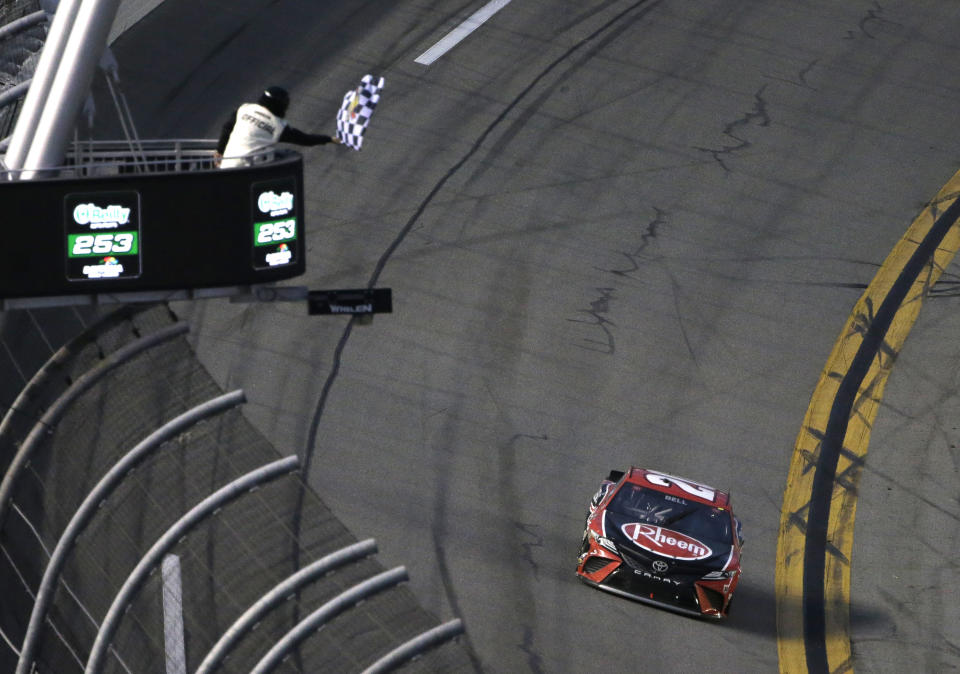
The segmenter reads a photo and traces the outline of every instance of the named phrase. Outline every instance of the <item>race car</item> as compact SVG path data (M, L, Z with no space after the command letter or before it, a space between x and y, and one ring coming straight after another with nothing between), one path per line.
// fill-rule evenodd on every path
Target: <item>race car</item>
M591 500L576 571L581 581L603 590L693 616L721 619L727 616L734 591L740 578L740 558L743 541L740 523L731 510L729 493L694 481L632 466L628 472L612 470Z

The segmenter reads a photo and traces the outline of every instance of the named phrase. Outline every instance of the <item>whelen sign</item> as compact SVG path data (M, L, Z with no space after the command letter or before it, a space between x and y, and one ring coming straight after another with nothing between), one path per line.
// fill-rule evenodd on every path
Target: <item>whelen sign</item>
M106 177L41 179L0 183L0 300L157 291L168 291L256 285L297 277L305 271L302 160L298 153L286 151L271 162L238 169L116 175Z

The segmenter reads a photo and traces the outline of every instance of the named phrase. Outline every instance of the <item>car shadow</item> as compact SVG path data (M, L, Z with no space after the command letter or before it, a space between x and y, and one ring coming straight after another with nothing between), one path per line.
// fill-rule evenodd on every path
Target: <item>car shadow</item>
M795 635L777 635L777 603L774 588L766 588L741 581L736 590L729 614L728 619L722 623L725 628L773 638L802 638L803 634ZM887 625L890 621L886 611L871 606L850 602L850 621L866 627ZM798 600L792 600L793 606L786 606L788 610L796 611L798 615L802 614L802 603Z

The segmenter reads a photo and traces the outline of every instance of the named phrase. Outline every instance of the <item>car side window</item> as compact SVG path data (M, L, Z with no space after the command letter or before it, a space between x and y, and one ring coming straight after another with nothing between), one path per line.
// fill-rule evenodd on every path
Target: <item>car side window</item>
M596 508L603 500L609 492L612 486L614 486L613 483L605 481L591 499L591 507Z

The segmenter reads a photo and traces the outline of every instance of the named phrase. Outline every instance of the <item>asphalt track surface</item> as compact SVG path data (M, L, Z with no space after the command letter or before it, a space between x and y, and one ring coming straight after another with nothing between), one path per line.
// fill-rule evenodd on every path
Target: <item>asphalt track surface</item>
M308 317L301 305L232 305L222 300L175 306L190 320L199 357L223 386L247 390L247 416L283 451L308 456L311 483L356 535L376 537L384 563L406 564L419 600L442 619L463 617L476 664L487 672L579 672L608 666L645 671L776 671L778 667L774 579L781 504L793 447L816 381L852 307L921 208L956 171L959 153L957 9L946 2L731 2L514 0L430 67L413 60L482 6L483 2L169 0L113 43L125 88L143 136L214 137L228 112L268 83L284 83L294 95L289 119L305 130L330 133L341 95L367 72L386 77L386 89L362 153L324 146L305 150L310 267L303 283L314 288L393 287L395 313L363 326L347 318ZM960 623L956 600L960 423L957 266L953 263L933 291L893 371L875 427L859 490L850 603L852 667L864 671L941 671L960 666ZM592 590L576 581L572 570L587 500L607 470L642 465L729 488L747 540L743 579L730 620L720 625L685 618Z

